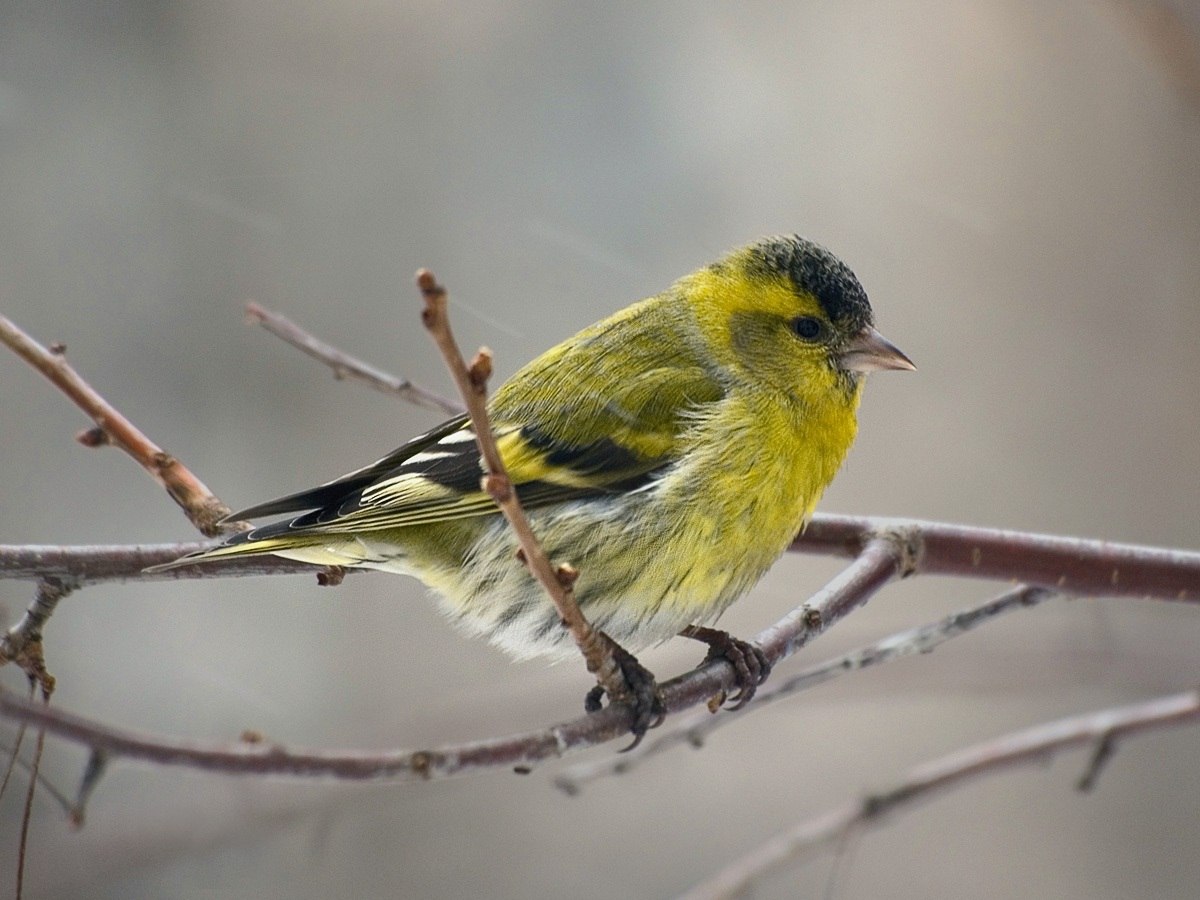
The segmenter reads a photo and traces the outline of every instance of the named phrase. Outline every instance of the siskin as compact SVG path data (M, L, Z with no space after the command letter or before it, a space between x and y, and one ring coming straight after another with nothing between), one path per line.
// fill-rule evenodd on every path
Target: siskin
M500 452L533 528L552 561L572 563L580 572L574 593L589 622L629 650L647 647L680 633L714 644L728 636L705 627L760 579L802 528L851 447L866 372L915 366L874 329L867 296L852 271L827 250L797 236L767 237L685 277L664 291L581 331L528 364L493 394L489 409ZM229 518L246 519L301 512L295 517L234 535L220 545L185 556L168 566L265 553L322 565L370 568L414 575L434 590L455 622L521 658L571 656L577 651L547 596L515 556L516 540L489 496L481 490L481 463L470 422L461 415L412 440L377 462L318 487L246 509ZM746 700L760 678L740 687Z

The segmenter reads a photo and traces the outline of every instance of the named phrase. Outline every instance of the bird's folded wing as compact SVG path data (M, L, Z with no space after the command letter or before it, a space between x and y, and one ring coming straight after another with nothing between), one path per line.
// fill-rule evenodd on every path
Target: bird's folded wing
M603 398L553 396L543 402L493 410L497 444L521 503L527 508L591 497L621 494L641 487L673 460L688 411L716 398L720 392L700 369L671 368L650 370L604 392ZM350 533L368 530L397 528L495 513L495 503L481 488L482 468L474 434L466 417L458 417L419 437L375 463L314 489L257 506L236 515L241 518L312 509L288 524L288 532ZM517 412L517 422L506 415Z

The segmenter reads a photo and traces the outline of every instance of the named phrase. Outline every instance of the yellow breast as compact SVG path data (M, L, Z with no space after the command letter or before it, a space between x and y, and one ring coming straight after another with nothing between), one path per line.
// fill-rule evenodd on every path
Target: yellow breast
M821 403L798 403L775 394L733 393L687 435L694 452L682 454L686 462L670 473L660 488L665 520L677 522L649 576L670 589L664 603L691 608L699 619L715 616L759 579L785 549L808 518L840 466L856 434L856 412L860 390L849 394L829 392ZM683 515L671 514L682 507Z

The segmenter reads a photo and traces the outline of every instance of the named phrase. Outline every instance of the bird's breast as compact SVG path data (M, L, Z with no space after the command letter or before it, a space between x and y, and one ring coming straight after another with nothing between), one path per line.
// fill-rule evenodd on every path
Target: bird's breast
M663 566L682 559L692 560L685 578L678 582L672 601L682 604L706 602L714 616L754 584L783 552L812 513L820 497L836 473L854 439L856 428L854 405L830 403L820 408L799 407L770 398L733 396L722 409L698 421L677 466L666 475L659 489L664 521L678 522L665 547Z

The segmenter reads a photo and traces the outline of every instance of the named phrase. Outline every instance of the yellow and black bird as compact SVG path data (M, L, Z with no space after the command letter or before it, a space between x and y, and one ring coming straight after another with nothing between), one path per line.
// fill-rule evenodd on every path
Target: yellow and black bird
M795 235L761 239L679 280L666 290L592 325L530 362L494 393L489 408L500 452L535 532L552 560L577 567L576 597L589 621L631 651L683 633L709 641L717 632L703 628L758 581L800 530L851 447L866 372L914 368L908 358L875 330L867 295L850 269L826 249ZM319 564L377 569L414 575L435 591L453 620L519 657L568 657L576 652L551 603L515 555L516 539L481 486L481 462L470 423L461 415L412 440L377 462L318 487L245 509L231 519L300 514L232 536L221 545L183 557L171 566L252 554L267 554Z

